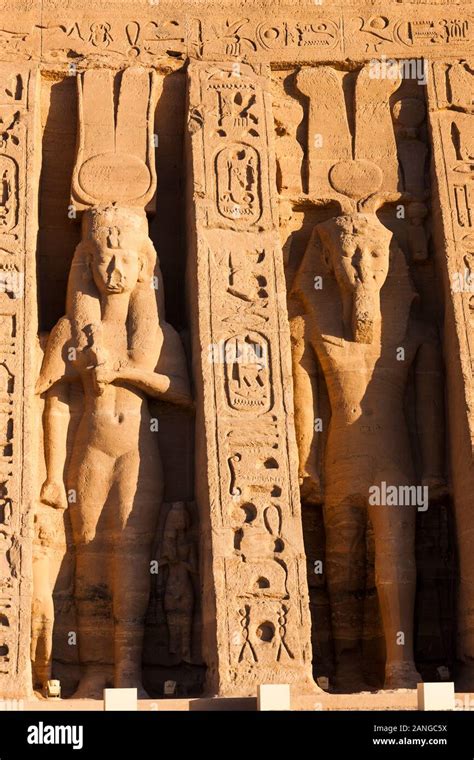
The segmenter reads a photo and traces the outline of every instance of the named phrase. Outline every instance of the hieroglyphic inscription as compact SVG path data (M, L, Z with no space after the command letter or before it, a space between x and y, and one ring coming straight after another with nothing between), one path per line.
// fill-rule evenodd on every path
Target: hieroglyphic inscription
M34 152L37 85L37 76L26 67L1 64L0 69L0 688L3 695L25 692L29 654L29 591L30 587L27 518L30 504L29 479L33 473L23 474L23 462L27 447L24 411L30 402L33 352L26 357L24 344L33 345L35 327L32 306L36 309L36 299L29 283L28 293L24 284L30 281L30 272L35 272L34 245L36 230L36 208L34 198L39 167Z
M288 338L283 320L285 310L281 251L275 230L274 163L271 129L269 81L248 65L192 64L189 82L189 129L196 221L198 234L197 265L201 300L206 298L202 284L208 282L208 305L202 300L196 305L199 324L200 356L204 395L211 394L216 402L205 406L206 428L217 427L215 440L207 442L208 468L219 483L219 494L211 507L211 529L219 535L213 541L212 569L204 587L213 589L217 611L218 651L207 654L215 660L221 693L250 693L256 679L291 682L300 677L309 684L309 626L296 481L288 451L294 444L288 401L287 367L284 359Z

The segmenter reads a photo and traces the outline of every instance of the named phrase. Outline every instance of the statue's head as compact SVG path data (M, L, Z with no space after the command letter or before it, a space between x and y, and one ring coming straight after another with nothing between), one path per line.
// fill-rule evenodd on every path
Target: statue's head
M188 529L189 525L189 516L185 502L179 501L181 502L173 502L167 517L166 524L166 530L184 531Z
M337 217L317 225L317 232L321 242L323 259L328 269L334 276L338 284L345 312L350 319L353 340L368 343L372 341L375 320L380 317L380 291L388 275L392 233L382 225L374 213L354 213Z
M144 210L108 206L95 208L85 214L83 220L83 240L86 244L89 252L88 265L96 287L100 293L109 295L132 292L138 283L151 276L148 258L149 244L147 219Z
M156 330L164 313L163 290L160 286L161 276L155 249L149 235L147 218L144 209L107 205L93 207L84 212L82 219L82 238L75 251L69 276L66 311L72 326L74 343L79 346L83 343L85 333L89 346L100 344L100 326L102 322L101 297L117 299L121 293L128 297L127 330L131 358L144 357L156 344ZM155 281L156 277L156 287L150 287Z

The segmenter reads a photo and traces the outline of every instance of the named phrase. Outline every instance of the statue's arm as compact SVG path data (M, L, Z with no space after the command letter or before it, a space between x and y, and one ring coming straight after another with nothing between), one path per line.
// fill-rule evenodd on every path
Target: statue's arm
M43 394L52 387L55 383L64 379L73 379L77 374L72 362L73 352L69 357L68 352L72 351L71 345L71 325L68 317L62 317L54 327L49 335L36 388L36 394Z
M189 408L193 405L187 382L181 377L164 375L153 371L141 368L125 366L118 371L107 370L99 368L95 369L98 382L107 384L115 381L129 383L133 385L148 395L155 398Z
M62 509L66 509L68 505L64 480L64 471L67 454L67 438L70 415L69 404L69 383L64 381L55 383L46 393L43 420L45 461L46 465L46 479L42 486L40 498L42 502L51 506Z
M445 476L445 436L443 378L443 369L440 346L436 336L431 331L421 343L417 351L415 368L416 386L416 421L422 459L423 475L423 484L434 490L430 496L444 490Z
M163 334L163 340L159 359L155 369L149 369L135 365L126 365L115 371L99 367L95 370L98 383L125 382L134 385L149 396L184 407L191 408L193 404L189 386L187 370L183 347L178 334L169 324L165 323L160 326Z
M55 326L49 336L36 389L36 393L44 395L45 403L43 415L44 447L46 470L46 479L41 489L40 501L57 508L67 508L67 501L64 480L64 473L67 451L67 439L70 414L69 404L70 382L77 374L67 354L71 339L71 326L68 318L64 317Z
M318 504L321 500L319 475L317 471L317 451L319 434L315 426L318 390L317 379L317 367L313 349L305 335L305 318L297 317L292 320L291 327L292 355L294 391L295 426L299 460L299 478L302 500Z

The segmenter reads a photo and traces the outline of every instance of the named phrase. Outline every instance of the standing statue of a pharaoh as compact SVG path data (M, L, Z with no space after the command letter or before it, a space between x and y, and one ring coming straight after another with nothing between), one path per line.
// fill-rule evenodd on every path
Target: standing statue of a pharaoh
M112 681L115 687L137 687L139 695L144 693L141 683L141 657L145 615L149 598L151 550L163 491L163 480L155 426L149 412L147 397L155 397L187 408L191 403L185 359L179 336L165 320L162 283L154 248L149 237L145 210L114 205L100 205L83 212L82 240L76 249L69 277L66 312L51 332L46 349L37 391L45 395L44 427L47 476L41 491L41 500L55 508L69 508L76 552L75 601L77 611L79 660L83 672L75 697L101 697L103 688ZM65 473L70 392L75 383L83 390L83 409L68 467Z
M422 485L427 486L431 497L443 484L443 413L442 376L436 332L416 317L416 294L404 255L389 230L380 223L374 208L358 209L320 223L314 228L293 285L292 295L300 304L300 315L293 323L295 398L301 481L307 498L321 501L321 478L325 489L322 496L326 541L325 569L330 600L336 667L336 688L362 688L364 680L361 665L361 645L366 564L366 526L369 518L374 530L376 583L386 646L385 688L413 688L420 679L413 660L413 625L416 578L415 553L415 521L417 509L427 509L426 503L394 504L383 499L384 485L404 489L417 483L405 405L407 388L412 372L415 380L417 434L421 453ZM329 396L330 418L320 479L316 461L321 436L313 424L318 416L316 371L309 371L308 353L312 353L321 369Z

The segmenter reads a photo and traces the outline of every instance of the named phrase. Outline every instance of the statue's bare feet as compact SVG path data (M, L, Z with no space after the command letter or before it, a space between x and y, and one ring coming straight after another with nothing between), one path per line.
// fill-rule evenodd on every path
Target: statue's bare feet
M107 680L106 676L102 671L95 671L86 672L81 679L78 686L71 699L103 699L103 692L107 684Z
M385 670L385 676L384 689L417 689L417 684L423 681L413 662L403 662L401 663L387 663Z

